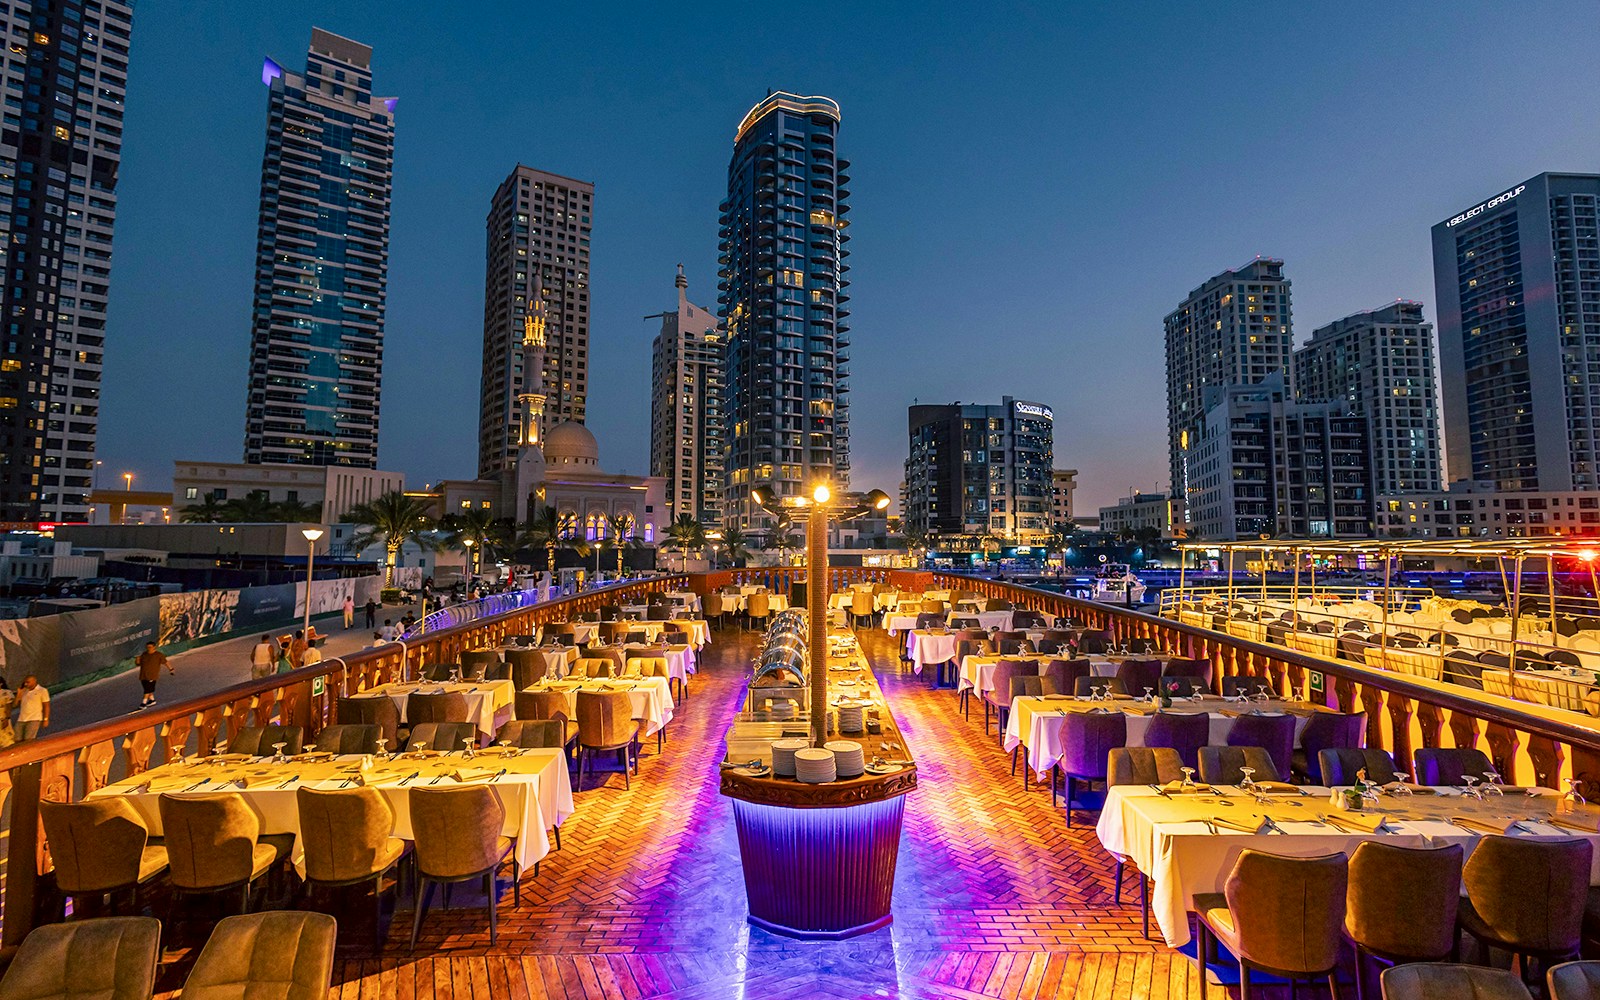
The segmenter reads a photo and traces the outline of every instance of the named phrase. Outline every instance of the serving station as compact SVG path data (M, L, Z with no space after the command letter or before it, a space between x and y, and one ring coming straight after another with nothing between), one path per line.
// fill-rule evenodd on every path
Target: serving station
M727 734L727 753L722 766L721 793L732 798L752 924L791 937L823 939L844 938L883 927L892 921L891 903L906 794L916 787L917 770L869 663L850 632L821 629L826 645L820 657L811 656L808 612L793 610L775 617L755 664L742 710ZM813 690L825 690L823 718L811 712ZM817 659L825 662L823 684L815 675Z

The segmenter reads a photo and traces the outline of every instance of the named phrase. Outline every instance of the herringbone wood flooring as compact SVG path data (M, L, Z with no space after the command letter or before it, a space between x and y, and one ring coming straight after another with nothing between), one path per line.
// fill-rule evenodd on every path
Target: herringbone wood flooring
M358 902L342 914L334 1000L532 1000L542 997L694 998L1015 997L1200 997L1199 980L1189 960L1141 937L1136 903L1112 904L1112 863L1092 833L1092 815L1069 832L1046 787L1024 792L1005 755L977 719L962 720L953 691L929 689L926 679L899 673L895 642L879 630L862 635L920 768L920 784L908 802L891 927L849 941L824 944L792 941L748 926L731 807L717 792L721 739L741 696L756 638L727 630L706 650L689 701L680 705L660 757L651 740L629 791L616 770L591 777L576 795L577 812L562 828L563 847L524 880L520 909L506 892L499 905L499 943L491 949L482 898L458 891L453 909L430 909L414 956L407 952L411 910L397 913L380 955L371 954L368 908ZM162 986L181 986L182 960L168 966Z

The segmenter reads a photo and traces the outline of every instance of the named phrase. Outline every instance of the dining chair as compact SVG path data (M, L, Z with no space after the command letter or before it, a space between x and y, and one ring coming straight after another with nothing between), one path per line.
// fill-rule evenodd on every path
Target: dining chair
M1256 781L1280 781L1281 777L1270 753L1262 747L1250 746L1207 746L1199 748L1198 755L1200 779L1210 785L1238 785L1242 780L1244 767L1253 768L1252 779Z
M1341 928L1346 912L1347 864L1343 853L1309 858L1285 857L1243 848L1220 893L1195 894L1192 905L1197 916L1197 955L1202 956L1201 982L1204 986L1213 943L1222 945L1238 959L1240 1000L1250 1000L1253 973L1260 972L1294 981L1326 979L1334 997L1338 996L1336 969L1341 945Z
M518 691L514 697L514 719L527 721L554 720L562 724L564 734L563 745L572 742L576 737L576 725L572 715L572 703L559 691Z
M1101 676L1081 675L1073 678L1073 694L1077 697L1083 697L1091 695L1098 689L1103 693L1114 695L1127 695L1128 693L1119 678Z
M1319 754L1320 750L1331 748L1355 748L1360 746L1366 720L1365 712L1345 713L1316 711L1312 713L1298 737L1299 747L1292 750L1291 773L1301 775L1312 785L1323 785Z
M1459 843L1430 848L1404 847L1371 840L1359 843L1350 855L1344 931L1354 947L1357 1000L1365 1000L1366 960L1375 959L1392 965L1455 959L1457 950L1457 917L1463 866L1463 850Z
M474 724L466 722L426 722L412 727L406 745L407 750L414 750L425 746L444 753L454 752L462 749L466 740L477 742L478 730Z
M321 1000L328 995L334 963L336 920L327 914L301 911L279 911L228 917L218 922L187 976L181 995L187 1000L238 1000L242 997L272 996L275 1000Z
M69 899L109 897L114 912L117 892L131 891L133 911L138 912L140 889L169 869L166 847L150 844L149 831L141 815L122 797L97 797L73 803L40 799L38 807L55 873L56 890Z
M758 622L761 629L765 629L767 619L770 615L770 595L760 592L748 596L746 604L746 616L751 629L755 630Z
M543 654L535 649L507 649L505 656L505 664L508 669L508 678L512 681L514 690L519 691L533 684L542 677L545 671L545 662Z
M1063 754L1051 773L1052 807L1057 802L1056 773L1063 776L1067 827L1072 827L1072 813L1076 781L1091 783L1106 780L1109 752L1113 749L1127 745L1127 719L1123 712L1102 713L1069 713L1064 717L1062 734Z
M641 729L640 722L632 718L632 699L627 692L592 692L579 690L576 695L576 706L579 773L577 785L581 788L589 757L595 752L618 752L627 787L631 787L631 773L637 770L637 754L636 745Z
M1448 785L1457 786L1466 784L1464 777L1469 775L1487 782L1485 774L1496 770L1486 754L1474 748L1432 748L1425 747L1414 750L1414 781L1423 785Z
M1564 962L1553 966L1547 971L1546 978L1549 1000L1600 1000L1600 961Z
M1203 678L1205 688L1210 692L1214 674L1212 660L1205 658L1182 658L1174 657L1167 660L1162 671L1163 676L1175 675L1188 676L1197 676Z
M495 736L495 743L526 749L540 748L563 749L566 742L564 721L557 719L525 720L518 719L506 722Z
M982 697L984 706L984 731L987 736L991 713L995 715L997 736L1003 741L1006 718L1011 702L1011 679L1021 674L1027 665L1023 661L1013 660L1002 660L996 664L992 673L992 688L983 693Z
M1172 749L1179 757L1183 766L1198 768L1198 750L1209 743L1211 722L1209 714L1202 712L1179 712L1157 711L1152 716L1143 741L1145 746Z
M1488 835L1479 838L1464 866L1462 882L1466 892L1460 904L1459 921L1461 929L1486 947L1498 948L1516 955L1525 978L1529 959L1546 963L1570 960L1578 955L1592 859L1591 842L1577 838L1543 839Z
M407 841L394 836L395 814L385 795L373 787L355 787L344 789L316 789L300 786L296 793L306 887L337 889L372 884L373 951L382 950L382 884L385 876L406 860L410 847ZM399 878L394 885L398 897Z
M1465 650L1455 650L1445 655L1442 676L1444 681L1480 691L1484 689L1482 676L1484 667L1479 655Z
M227 742L228 752L260 756L271 756L277 752L273 747L278 743L285 744L283 751L286 755L296 755L302 752L304 729L299 726L267 725L241 728Z
M318 751L339 754L372 754L377 752L377 742L382 736L383 730L379 726L371 724L338 724L325 727L315 734L315 744Z
M422 666L419 679L426 681L442 683L450 680L455 671L459 668L459 664L452 662L436 661Z
M1163 785L1173 781L1181 781L1184 762L1175 750L1168 747L1147 747L1119 747L1109 750L1106 782L1108 790L1121 785ZM1146 873L1136 868L1139 874L1141 910L1144 934L1149 937L1149 881ZM1114 901L1120 905L1127 858L1109 850L1116 863L1114 882Z
M41 925L30 931L15 953L0 982L0 1000L151 1000L160 956L161 922L151 917L133 916L97 918Z
M469 717L466 695L459 691L432 693L415 691L408 694L406 701L406 723L414 729L417 725L425 723L449 723L465 721Z
M377 725L380 729L382 738L386 740L389 748L394 749L402 745L400 716L399 709L392 698L385 694L367 696L338 698L335 707L335 718L338 724L364 724Z
M1380 981L1383 1000L1532 1000L1532 995L1516 974L1506 970L1459 964L1426 963L1401 965L1383 971Z
M1323 749L1318 752L1320 779L1317 783L1328 787L1351 786L1356 784L1360 772L1365 770L1367 780L1382 784L1389 784L1399 778L1393 760L1387 752L1376 748L1335 747Z
M1105 654L1109 648L1110 642L1108 633L1101 631L1084 631L1080 637L1078 645L1079 654Z
M292 856L294 834L263 835L259 816L237 792L176 795L162 794L157 801L170 868L171 911L173 915L181 911L183 896L240 891L241 912L249 912L252 885L280 862Z
M499 653L493 650L471 650L460 653L460 664L463 677L471 679L486 671L492 666L496 666L502 663Z
M1291 772L1297 718L1289 713L1271 714L1244 713L1235 718L1227 734L1227 745L1232 746L1265 748L1272 758L1275 770L1287 779Z
M1263 692L1275 697L1276 693L1273 683L1270 678L1247 674L1226 675L1222 679L1221 692L1224 697L1235 698L1242 694L1253 697Z
M1142 696L1146 689L1154 691L1158 688L1158 681L1162 671L1162 663L1158 660L1127 659L1118 665L1116 676L1120 680L1125 691L1137 697Z
M605 656L590 656L581 658L577 661L572 670L571 676L579 678L599 679L612 677L617 672L614 661L610 658Z
M497 872L510 864L515 906L520 906L520 868L515 855L516 841L503 835L504 809L491 786L476 784L442 788L412 787L409 791L409 808L416 855L417 896L410 948L415 951L416 941L436 884L450 884L481 879L488 912L491 946L497 942Z

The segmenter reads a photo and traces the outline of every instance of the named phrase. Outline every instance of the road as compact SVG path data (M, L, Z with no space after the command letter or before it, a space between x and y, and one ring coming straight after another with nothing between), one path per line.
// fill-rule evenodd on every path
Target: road
M157 690L158 703L166 704L206 695L250 679L250 652L260 637L256 633L175 653L169 658L176 675L162 674ZM52 698L52 720L47 735L140 711L139 704L142 694L135 669L66 691ZM372 631L365 628L362 613L358 607L353 628L345 630L338 615L313 620L318 631L330 635L321 648L325 658L357 652L371 641ZM380 626L385 619L397 620L408 611L417 613L417 605L384 606L376 616ZM293 630L290 625L269 630L276 635Z

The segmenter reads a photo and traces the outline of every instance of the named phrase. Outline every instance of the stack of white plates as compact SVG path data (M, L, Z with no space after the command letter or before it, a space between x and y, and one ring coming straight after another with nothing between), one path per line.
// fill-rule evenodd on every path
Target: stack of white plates
M842 733L858 733L864 731L864 707L860 705L842 705L838 710L838 731Z
M835 762L835 772L839 778L847 778L858 777L864 773L864 754L862 745L858 742L840 740L826 743L824 748L833 754Z
M795 776L803 783L822 783L834 781L837 776L834 752L824 748L808 748L796 751L794 758Z
M771 753L773 770L776 775L791 777L796 774L795 756L797 751L808 748L810 744L807 738L787 738L774 741L771 745Z
M769 718L777 720L793 719L795 715L796 707L793 701L786 699L774 699L769 702Z

